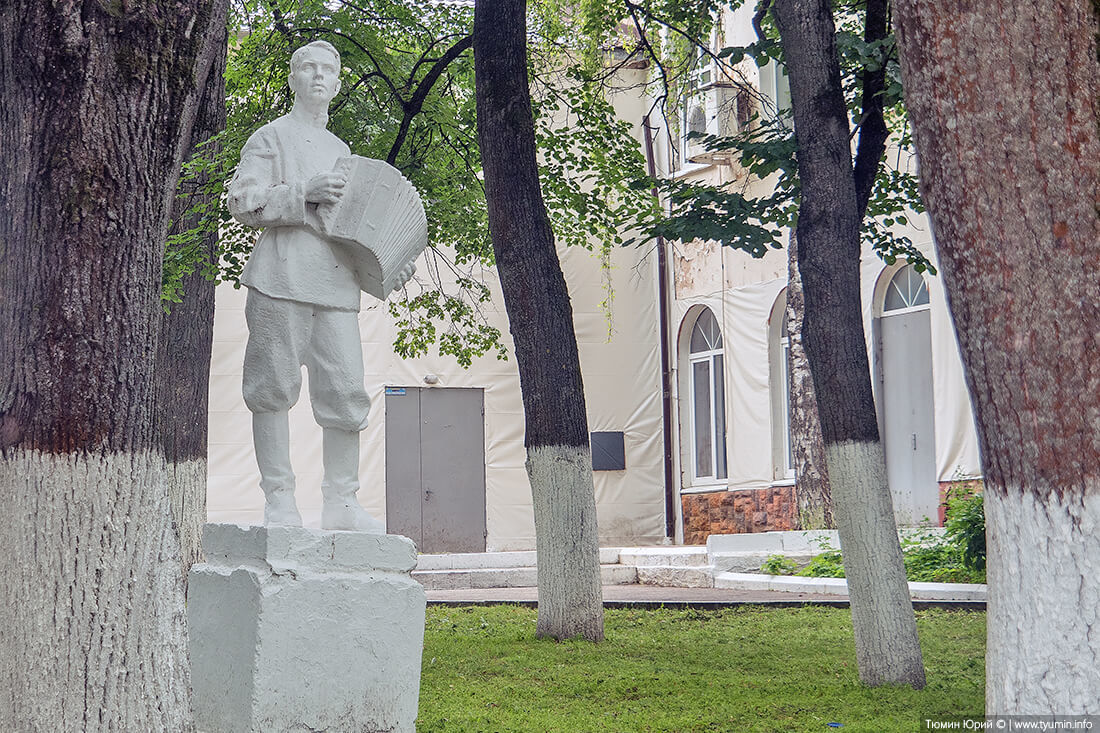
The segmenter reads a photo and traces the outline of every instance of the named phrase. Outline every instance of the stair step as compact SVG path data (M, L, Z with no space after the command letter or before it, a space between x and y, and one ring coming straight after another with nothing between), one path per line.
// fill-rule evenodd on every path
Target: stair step
M537 569L533 567L504 567L502 568L482 568L414 570L411 575L428 590L498 588L507 587L537 587ZM615 564L605 564L600 567L602 585L620 585L637 583L638 574L635 567Z
M777 554L782 555L800 565L808 563L814 558L814 553L808 552L777 552L773 553L761 552L721 552L710 554L711 562L716 572L753 573L760 573L762 564L772 556Z
M536 551L519 551L468 553L419 554L416 570L420 571L517 568L532 568L536 566ZM620 548L599 548L600 563L604 565L619 563Z
M647 566L700 567L708 565L708 556L707 549L701 546L664 547L622 548L619 553L619 562L625 565Z
M638 584L668 587L699 588L709 588L714 587L713 567L708 566L637 565Z
M848 592L846 580L842 578L820 578L722 572L714 575L714 587L744 590L777 591L845 596ZM910 597L917 600L962 601L985 601L987 597L987 586L980 584L962 584L909 582Z

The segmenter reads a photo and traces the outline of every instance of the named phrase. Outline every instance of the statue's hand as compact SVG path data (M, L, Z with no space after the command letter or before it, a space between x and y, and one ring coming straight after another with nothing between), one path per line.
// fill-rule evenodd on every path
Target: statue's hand
M395 289L403 287L411 278L415 272L416 268L414 263L409 263L398 274L394 288Z
M309 180L305 187L305 198L307 202L320 203L334 203L338 201L347 181L347 170L335 170L318 174Z

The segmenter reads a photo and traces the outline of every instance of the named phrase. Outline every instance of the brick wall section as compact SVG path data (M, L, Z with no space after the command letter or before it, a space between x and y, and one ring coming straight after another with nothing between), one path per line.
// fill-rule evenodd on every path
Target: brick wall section
M794 486L778 486L764 489L722 490L706 493L682 494L681 499L684 523L684 544L704 544L709 534L732 534L796 529L797 523L797 506Z
M946 505L949 492L953 493L956 496L963 496L974 493L980 493L983 489L983 485L981 479L964 479L953 481L943 481L939 482L939 503L938 514L939 526L944 526L946 517Z
M944 526L946 517L946 502L948 493L955 482L947 481L940 481L939 486L938 526Z

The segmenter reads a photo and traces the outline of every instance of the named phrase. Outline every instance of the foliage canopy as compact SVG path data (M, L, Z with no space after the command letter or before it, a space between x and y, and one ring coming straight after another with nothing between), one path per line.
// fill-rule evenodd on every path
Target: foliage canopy
M504 359L502 336L481 311L490 298L487 267L493 265L477 141L471 39L473 9L468 4L386 0L233 0L230 15L231 47L226 76L228 115L226 130L206 145L186 164L185 178L211 180L201 191L212 194L213 204L194 204L204 223L168 241L164 282L165 301L181 299L181 277L201 266L208 276L237 284L256 234L231 219L224 205L224 191L246 139L257 127L289 111L293 100L285 81L291 52L317 38L331 42L341 53L344 86L331 106L329 128L348 143L354 154L386 160L397 167L420 191L428 214L430 247L428 268L387 304L399 327L395 348L404 357L423 355L432 345L468 367L473 358L492 351ZM654 214L656 207L647 189L643 158L627 124L616 119L610 100L583 74L584 61L574 48L552 41L564 34L560 15L545 5L542 24L537 23L529 66L537 100L540 177L557 239L565 244L607 248L624 243L621 233L631 221ZM202 262L198 236L215 229L221 232L220 257L217 263Z

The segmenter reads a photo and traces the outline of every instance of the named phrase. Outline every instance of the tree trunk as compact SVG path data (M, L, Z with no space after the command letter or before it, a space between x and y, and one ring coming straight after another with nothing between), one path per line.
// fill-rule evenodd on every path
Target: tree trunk
M4 598L0 639L0 730L188 730L192 728L179 545L170 523L164 460L154 427L154 392L162 250L173 191L200 90L214 54L210 7L204 2L102 4L25 0L0 6L0 171L0 443L0 479L5 505L0 517L0 597Z
M785 316L787 320L788 334L789 413L791 450L796 479L799 528L804 529L834 529L832 501L824 444L810 367L802 341L802 325L804 317L804 295L797 264L797 237L791 236L788 247L788 281Z
M831 3L826 0L777 0L775 9L791 85L801 193L797 231L799 264L805 300L802 336L813 377L849 593L860 678L867 684L903 683L920 689L926 682L885 470L885 457L878 430L861 315L859 270L861 218L850 150L848 122L835 44Z
M1100 714L1100 606L1100 350L1100 208L1100 58L1097 54L1098 4L1085 0L916 3L898 2L899 35L906 95L921 165L921 191L933 221L939 257L976 418L986 489L989 594L986 709L989 714Z
M478 130L483 165L489 225L515 349L525 413L527 466L533 492L539 589L537 634L560 639L579 636L595 641L603 639L602 593L595 502L586 411L570 302L538 180L533 119L527 73L525 1L521 0L477 0L475 7L474 42Z
M202 236L199 269L183 280L183 301L171 304L171 311L163 314L160 321L156 373L157 410L156 431L167 463L169 495L173 519L180 539L184 582L191 565L202 560L201 536L206 516L209 380L213 325L215 282L203 275L201 268L216 261L217 231ZM201 96L188 148L193 154L204 143L224 128L226 116L224 77L227 43L227 0L212 0L212 26L222 34L214 42L218 50ZM199 202L213 203L201 189L211 182L208 175L189 182L173 202L171 233L180 233L199 226L202 216L187 213Z

